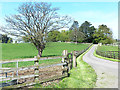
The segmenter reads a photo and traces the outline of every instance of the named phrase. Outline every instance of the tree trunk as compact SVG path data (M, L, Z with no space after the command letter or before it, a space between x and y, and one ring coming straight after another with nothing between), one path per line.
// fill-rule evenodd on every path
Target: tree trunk
M42 56L42 52L43 50L42 49L38 49L38 57L41 57Z

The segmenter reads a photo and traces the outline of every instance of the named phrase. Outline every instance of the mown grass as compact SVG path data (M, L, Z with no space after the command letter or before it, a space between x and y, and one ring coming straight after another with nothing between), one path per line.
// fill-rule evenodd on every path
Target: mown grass
M103 46L98 46L97 50L100 51L118 51L118 46L109 46L101 45Z
M6 43L2 44L2 60L9 59L9 60L12 59L25 58L33 58L36 54L37 56L37 51L33 44L27 43L13 44L7 44L9 43L5 44Z
M75 43L71 43L57 42L51 43L53 42L49 43L47 43L46 47L43 52L43 56L61 56L63 51L64 50L68 50L69 53L74 50L75 50L79 51L84 49L88 47L90 45L88 44L82 44L78 43L77 46Z
M65 78L57 84L58 83L51 83L51 85L49 85L45 87L44 87L40 84L37 84L33 87L35 88L91 88L95 87L96 80L97 76L93 68L85 62L82 60L82 58L85 53L83 54L77 58L77 67L72 69L70 72L70 77Z
M52 64L61 63L61 59L49 59L45 60L40 60L39 63L40 66L48 65ZM24 61L22 62L18 62L18 67L24 67L33 66L34 65L34 61ZM5 67L10 68L15 68L16 66L16 62L14 62L10 63L2 64L2 67L5 68Z
M33 44L27 43L22 43L18 44L3 44L2 51L3 49L2 57L3 55L3 61L7 59L8 60L12 59L27 58L33 57L37 55L37 51ZM69 51L67 52L70 52L74 50L82 50L88 47L89 44L77 44L77 45L73 43L66 43L50 42L52 43L47 43L46 48L44 50L42 55L44 56L42 57L49 56L60 56L62 55L62 51L65 49ZM61 59L53 59L51 60L40 60L39 63L41 65L55 64L61 62ZM26 61L22 62L19 62L19 67L25 67L34 65L34 61ZM7 67L11 68L16 67L16 62L14 62L12 63L2 64L2 67Z
M19 44L2 44L2 60L9 60L13 59L28 58L32 58L37 55L38 52L34 45L30 43L21 43ZM82 50L88 47L89 44L77 44L77 45L73 43L56 42L55 42L50 42L46 44L46 48L44 50L42 54L43 57L50 56L60 56L62 55L62 51L66 49L67 50L69 51L67 52L70 52L74 50Z

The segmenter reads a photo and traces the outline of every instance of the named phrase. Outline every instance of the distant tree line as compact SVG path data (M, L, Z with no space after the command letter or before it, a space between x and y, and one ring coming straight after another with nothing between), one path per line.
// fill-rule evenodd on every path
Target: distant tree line
M6 35L2 34L4 35L0 34L0 43L12 43L13 42L12 38L9 37L5 34Z
M83 43L81 42L88 43L93 43L97 44L98 43L109 44L114 42L115 40L113 38L112 34L113 34L111 30L109 29L111 28L106 27L108 26L103 24L98 26L98 28L96 28L93 26L92 25L90 22L86 21L79 26L79 25L78 21L74 21L72 25L68 31L62 30L61 32L59 31L54 30L49 32L48 35L47 41L51 42L55 42L59 41L64 42L70 42L68 41Z

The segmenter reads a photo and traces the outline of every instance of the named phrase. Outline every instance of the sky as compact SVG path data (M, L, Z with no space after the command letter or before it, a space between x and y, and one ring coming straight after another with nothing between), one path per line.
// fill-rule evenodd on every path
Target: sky
M57 7L61 10L58 10L58 14L62 15L66 15L70 16L74 20L78 21L78 22L80 26L83 22L87 21L91 23L91 24L97 28L99 27L97 26L104 24L108 26L112 31L113 32L113 36L115 39L118 38L118 4L117 0L114 0L114 2L111 0L110 1L112 2L108 2L108 0L105 1L107 2L101 2L97 0L97 2L92 2L96 0L92 0L91 2L74 2L77 0L71 1L71 0L68 2L61 2L58 0L58 2L50 2L52 5L52 7ZM4 25L6 24L5 19L4 21L5 16L9 16L14 14L18 14L17 9L19 5L23 3L24 2L14 2L15 1L13 0L12 0L13 2L6 1L7 2L2 2L2 0L1 0L0 5L0 26Z

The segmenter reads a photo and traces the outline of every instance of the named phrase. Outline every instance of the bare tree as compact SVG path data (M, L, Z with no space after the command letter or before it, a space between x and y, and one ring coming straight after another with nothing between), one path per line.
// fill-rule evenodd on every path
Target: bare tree
M57 13L58 8L53 8L52 9L51 4L50 4L43 2L37 3L33 2L35 3L30 2L32 3L25 3L20 6L19 5L18 12L20 14L10 16L8 17L7 15L6 20L7 23L8 21L9 29L14 29L14 32L11 31L10 34L18 36L25 36L25 38L29 40L34 44L38 51L38 55L41 57L44 47L45 49L46 39L48 31L53 30L57 30L61 28L65 27L69 24L71 20L72 19L67 16L64 16L60 17ZM7 29L3 31L9 30Z

